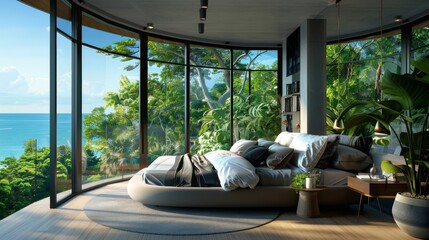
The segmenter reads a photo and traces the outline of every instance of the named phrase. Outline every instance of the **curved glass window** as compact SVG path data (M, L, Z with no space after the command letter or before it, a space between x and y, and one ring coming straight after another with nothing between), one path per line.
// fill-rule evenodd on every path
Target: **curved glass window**
M218 68L223 68L228 69L230 68L231 56L230 50L228 49L219 48L204 46L191 45L190 50L190 64L194 66L198 66Z
M132 56L139 55L139 40L135 38L138 34L110 25L99 19L83 14L82 36L83 44L89 44L82 47L82 127L83 131L82 142L82 181L84 189L103 182L108 179L121 179L139 170L140 162L140 124L139 117L140 95L140 60Z
M105 22L86 13L82 13L82 42L104 50L108 52L111 52L129 56L139 57L139 51L140 47L139 36L137 33L126 30L127 29L120 28Z
M148 134L147 138L148 146L148 163L150 164L156 157L164 155L177 155L185 153L185 61L185 45L182 43L155 38L151 37L148 42L148 100L147 104L148 120Z
M396 32L392 32L384 34L383 38L372 38L343 43L327 45L326 49L327 61L327 87L326 91L327 99L327 127L328 131L332 131L332 125L333 121L342 109L351 102L358 100L374 100L381 99L381 93L379 88L384 71L390 71L396 73L401 73L401 62L400 58L401 50L401 35ZM370 133L365 130L361 130L365 132L354 133L358 135L361 134L366 135Z
M71 194L72 184L72 152L71 154L72 146L72 66L71 61L72 57L72 42L70 38L64 36L60 33L57 33L57 46L59 51L57 51L57 124L56 122L57 130L57 190L58 195L56 199L60 200Z
M233 65L235 69L252 69L277 70L278 54L277 50L233 50Z
M429 20L427 20L415 26L414 25L412 29L411 50L411 59L415 60L420 59L429 55Z
M170 40L166 40L158 38L149 37L148 46L148 59L150 60L169 63L185 64L185 43L175 42Z
M224 149L228 149L230 145L230 98L229 79L230 71L199 67L191 67L190 94L191 107L190 112L190 134L195 140L190 153L205 153L213 150Z

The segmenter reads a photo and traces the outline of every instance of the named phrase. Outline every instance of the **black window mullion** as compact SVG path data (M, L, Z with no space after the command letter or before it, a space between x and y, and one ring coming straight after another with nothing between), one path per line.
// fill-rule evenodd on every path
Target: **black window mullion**
M72 149L71 153L72 157L72 194L76 194L82 192L82 32L81 30L82 20L80 8L77 4L72 7L72 37L74 40L72 46Z
M230 80L229 78L230 84L230 127L230 146L232 146L234 142L234 110L233 112L234 107L234 103L233 99L234 95L234 83L233 78L234 80L233 74L234 76L233 61L233 51L234 50L230 49Z
M190 90L190 44L186 44L185 49L185 62L186 66L185 75L185 130L185 152L188 153L190 152Z
M56 149L57 139L57 39L56 35L57 25L56 21L57 13L57 5L56 0L50 0L50 90L50 155L50 208L55 208L57 205L57 164L56 157L57 153Z
M140 106L139 112L140 122L140 149L141 154L140 157L140 169L148 165L148 104L148 36L144 33L140 33L140 67L140 94L139 92L140 98L140 102L139 106Z
M283 87L282 83L283 81L282 62L283 61L282 50L278 50L277 59L278 64L277 67L277 93L279 97L282 96L282 91Z

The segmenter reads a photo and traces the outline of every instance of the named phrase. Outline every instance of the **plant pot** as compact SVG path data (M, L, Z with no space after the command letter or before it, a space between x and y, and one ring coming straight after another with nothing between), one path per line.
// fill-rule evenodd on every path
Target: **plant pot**
M397 193L392 209L392 214L395 221L398 226L402 231L411 236L417 238L425 239L429 239L429 200L425 199L421 199L405 196L400 193Z

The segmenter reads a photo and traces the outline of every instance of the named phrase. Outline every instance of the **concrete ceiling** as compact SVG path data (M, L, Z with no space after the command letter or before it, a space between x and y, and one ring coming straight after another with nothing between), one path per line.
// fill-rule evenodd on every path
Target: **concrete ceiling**
M146 23L153 23L155 27L151 32L162 35L212 43L251 46L277 46L302 23L307 19L319 18L327 20L327 40L336 40L338 35L338 15L334 0L209 0L204 34L198 34L198 23L202 22L199 17L200 0L80 0L82 6L111 19L141 30L145 29ZM380 0L341 0L340 5L340 30L341 38L350 37L380 30L381 16ZM429 0L383 0L383 30L403 24L394 22L395 16L401 16L405 21L411 21L422 16L429 14Z

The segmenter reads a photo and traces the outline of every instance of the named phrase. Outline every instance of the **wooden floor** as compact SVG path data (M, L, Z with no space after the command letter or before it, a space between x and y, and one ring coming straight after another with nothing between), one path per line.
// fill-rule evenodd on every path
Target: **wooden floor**
M83 210L86 203L96 195L108 191L119 188L126 188L126 183L116 183L81 195L71 200L60 208L54 209L49 209L49 199L43 199L0 221L0 239L53 239L57 240L70 239L89 239L93 240L102 239L131 239L154 240L174 239L181 240L195 239L210 240L241 240L246 239L253 240L308 239L381 239L387 239L391 240L398 239L412 239L400 231L390 216L386 215L380 216L377 211L365 208L363 214L358 218L355 209L332 210L321 208L321 217L309 219L297 217L294 209L282 209L282 215L274 221L263 226L248 230L225 234L189 236L169 236L142 234L117 230L106 227L91 221L85 214Z

